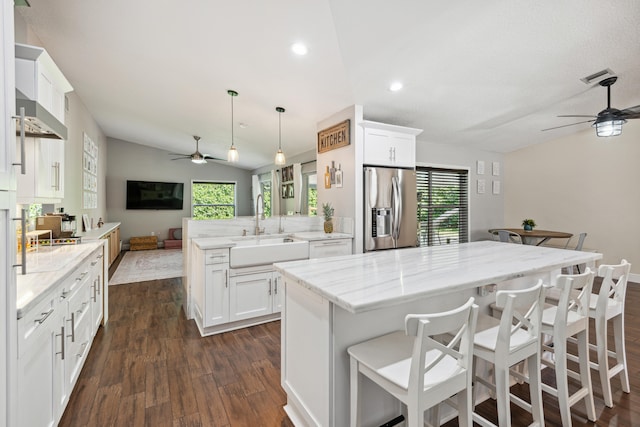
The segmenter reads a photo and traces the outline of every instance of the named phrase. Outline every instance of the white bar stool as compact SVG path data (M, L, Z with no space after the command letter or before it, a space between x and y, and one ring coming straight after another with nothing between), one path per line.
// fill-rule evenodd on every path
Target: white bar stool
M589 364L588 333L589 318L588 309L594 275L588 267L584 273L576 275L559 275L555 286L560 292L557 305L549 306L543 311L542 324L542 334L552 336L553 347L543 343L543 351L553 352L555 361L542 357L542 364L555 368L556 389L544 383L541 385L544 391L557 397L563 427L568 427L572 426L570 408L577 402L584 399L589 420L594 422L596 418ZM574 336L577 338L580 388L569 396L568 376L574 376L567 366L567 339Z
M626 356L624 330L624 311L627 283L631 265L624 258L619 265L601 265L598 270L598 276L603 278L599 293L591 295L589 307L589 316L595 320L595 330L596 344L590 344L590 348L595 348L597 352L598 362L591 362L589 366L599 371L605 404L609 407L613 407L611 384L610 379L619 374L622 388L625 393L630 393ZM613 325L615 344L615 351L609 351L607 340L608 320L613 320ZM609 367L609 357L615 358L617 362L614 366Z
M459 425L471 427L471 407L472 348L478 309L474 302L472 297L463 306L450 311L432 314L412 314L405 316L405 331L398 331L348 347L350 358L350 408L351 412L350 423L351 427L360 426L359 382L361 374L366 376L395 397L405 405L407 423L408 427L423 427L425 410L436 406L457 393L458 399Z
M474 355L476 359L476 369L480 359L492 363L494 367L494 380L493 384L474 374L474 403L479 383L487 386L490 390L495 391L499 426L506 427L511 426L510 401L532 413L534 425L544 426L541 391L540 366L540 337L544 290L540 279L535 286L527 289L498 291L496 295L496 307L501 313L501 319L488 316L479 316L478 329L474 338ZM510 367L526 360L528 364L530 375L530 404L510 393ZM473 421L483 426L496 426L492 423L474 412Z

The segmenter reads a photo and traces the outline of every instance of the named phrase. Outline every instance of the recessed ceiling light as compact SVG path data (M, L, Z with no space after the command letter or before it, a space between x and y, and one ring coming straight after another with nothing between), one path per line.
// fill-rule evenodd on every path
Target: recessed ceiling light
M294 53L298 55L302 56L307 54L308 50L307 46L301 43L294 43L291 48Z
M394 82L389 86L389 90L393 92L395 92L400 90L403 88L403 84L400 82Z
M240 122L239 125L240 128L244 129L249 127L249 125L243 122Z

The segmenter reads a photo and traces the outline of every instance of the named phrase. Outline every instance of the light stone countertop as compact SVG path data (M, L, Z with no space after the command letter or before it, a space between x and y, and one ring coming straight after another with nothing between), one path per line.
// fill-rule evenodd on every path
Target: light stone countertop
M76 235L81 238L84 243L84 241L100 239L122 224L119 222L110 222L108 223L104 223L102 227L96 227L89 231L77 232ZM76 216L76 226L80 231L82 228L82 216Z
M214 237L210 238L195 238L191 241L199 248L203 250L212 249L216 249L229 248L237 245L236 243L229 238L231 237Z
M73 245L67 245L48 247L40 247L37 252L27 253L27 275L17 274L17 316L19 320L29 309L43 300L49 290L54 288L70 276L72 271L78 266L96 249L102 245L106 244L106 240L99 240Z
M322 231L312 231L310 232L297 232L292 234L292 237L298 239L311 241L326 240L344 239L348 238L349 239L353 238L353 235L345 233L336 232L332 233L325 233Z
M235 236L213 237L207 237L193 238L192 241L197 247L203 250L229 248L236 246L239 242L249 240L257 240L262 239L267 240L277 238L290 238L302 240L313 241L334 239L347 238L353 238L352 234L342 233L335 233L327 234L322 231L311 231L309 232L299 232L288 234L265 234L258 236L251 235L249 236Z
M274 264L275 269L305 287L352 313L357 313L398 304L418 298L445 294L542 272L547 272L571 265L593 262L602 258L603 254L488 241L482 241L463 244L379 251L340 257L324 258L278 263Z

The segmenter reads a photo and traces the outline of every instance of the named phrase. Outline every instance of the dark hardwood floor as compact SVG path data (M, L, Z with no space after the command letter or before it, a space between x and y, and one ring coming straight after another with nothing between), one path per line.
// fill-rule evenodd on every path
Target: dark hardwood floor
M280 385L280 321L204 338L200 337L194 322L186 320L182 308L182 288L179 279L162 280L114 286L109 288L110 319L106 327L100 328L60 425L65 426L288 426L292 425L282 408L287 399ZM580 403L572 410L573 426L640 426L640 285L631 284L627 296L626 331L631 394L622 393L618 379L613 381L615 407L611 409L604 407L598 376L592 371L598 421L593 423L586 421L584 404ZM556 399L544 394L545 421L547 426L560 426ZM513 427L526 426L532 421L529 414L512 405ZM495 403L489 400L476 409L495 421ZM517 386L518 392L527 395L526 386ZM552 380L549 369L543 377ZM454 419L446 426L457 426Z

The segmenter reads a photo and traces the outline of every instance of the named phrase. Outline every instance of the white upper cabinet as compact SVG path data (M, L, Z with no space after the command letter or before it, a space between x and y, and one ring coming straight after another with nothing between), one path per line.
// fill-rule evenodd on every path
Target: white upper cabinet
M27 99L36 101L61 122L65 122L65 93L72 91L72 87L52 59L44 49L38 47L19 44L15 44L15 51L16 89L24 95Z
M15 181L13 177L15 157L14 151L15 129L15 102L14 89L15 85L14 74L15 68L14 64L13 31L13 2L3 1L0 4L2 8L0 15L0 91L3 95L0 100L0 190L15 190Z
M368 121L362 121L362 125L364 129L364 147L363 164L370 165L400 167L415 168L416 160L416 135L420 134L422 130Z
M64 196L64 141L60 140L41 138L27 138L25 150L26 175L18 175L17 184L17 198L19 203L58 203Z

